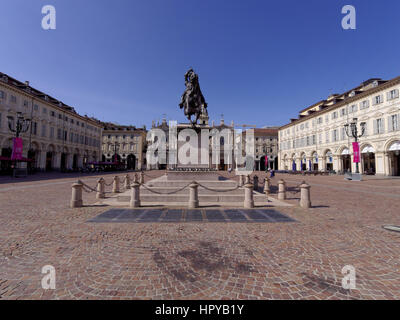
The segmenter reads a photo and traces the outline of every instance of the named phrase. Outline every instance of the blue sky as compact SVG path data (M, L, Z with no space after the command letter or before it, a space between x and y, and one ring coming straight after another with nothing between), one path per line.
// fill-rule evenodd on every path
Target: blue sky
M76 108L79 113L122 124L151 125L151 121L161 119L163 113L170 119L184 122L185 118L178 105L184 86L184 74L191 65L198 74L202 90L208 104L210 118L218 121L223 113L226 121L260 126L285 124L303 108L332 94L345 91L372 77L391 78L400 75L400 46L397 40L400 24L400 0L347 1L295 0L288 1L244 0L223 1L219 0L149 0L143 1L121 0L106 1L84 0L2 0L0 8L0 70L22 81L29 80L32 86L49 94ZM41 7L47 4L54 5L57 11L57 30L46 31L41 28ZM353 4L357 11L357 30L343 30L341 8L347 4Z

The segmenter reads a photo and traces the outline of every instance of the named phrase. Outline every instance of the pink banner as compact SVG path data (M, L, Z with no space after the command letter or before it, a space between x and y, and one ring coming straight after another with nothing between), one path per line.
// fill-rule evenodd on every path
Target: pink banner
M269 156L265 155L265 168L268 168L268 157Z
M360 161L360 154L359 143L357 142L353 142L353 162L355 163L359 163Z
M11 160L22 160L23 144L23 142L21 138L13 138L13 148L12 153Z

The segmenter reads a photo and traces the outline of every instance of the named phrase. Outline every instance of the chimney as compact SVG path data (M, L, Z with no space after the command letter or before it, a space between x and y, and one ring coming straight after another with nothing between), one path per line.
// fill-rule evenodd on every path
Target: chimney
M30 82L29 81L25 81L25 85L28 86L30 85Z

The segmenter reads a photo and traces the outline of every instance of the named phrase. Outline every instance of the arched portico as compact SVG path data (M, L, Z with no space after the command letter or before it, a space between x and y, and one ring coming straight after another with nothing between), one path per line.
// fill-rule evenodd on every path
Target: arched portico
M385 145L385 174L391 176L400 176L400 139L390 139Z
M376 172L376 162L375 155L376 149L372 144L368 143L360 145L361 159L361 163L362 173L365 174L369 174L374 175Z

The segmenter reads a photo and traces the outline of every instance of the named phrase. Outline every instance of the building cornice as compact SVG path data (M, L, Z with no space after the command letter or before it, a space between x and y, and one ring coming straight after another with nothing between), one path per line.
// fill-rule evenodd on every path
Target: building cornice
M59 111L78 118L81 120L88 122L93 125L101 129L104 127L101 124L94 120L88 117L83 116L79 114L65 108L61 107L55 103L46 100L42 98L37 96L31 92L15 85L5 82L0 79L0 84L4 86L8 89L17 93L24 95L29 98L33 100L37 100L37 101L55 109ZM44 95L54 100L57 100L48 95L45 94L35 89L32 90L39 92ZM59 101L68 108L73 108L65 104ZM13 78L6 76L8 75L2 74L9 78L15 80ZM27 88L32 88L28 86Z
M338 108L342 107L360 99L364 98L370 95L381 91L389 88L400 83L400 76L399 76L380 85L374 88L369 89L353 97L349 97L344 100L332 105L327 107L322 110L317 111L309 115L303 116L301 118L297 119L290 123L280 127L279 131L289 128L293 126L309 120L315 117L318 117L324 114L332 111Z

